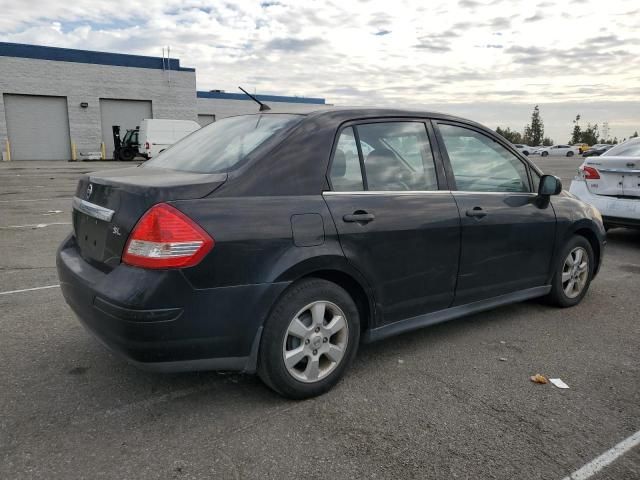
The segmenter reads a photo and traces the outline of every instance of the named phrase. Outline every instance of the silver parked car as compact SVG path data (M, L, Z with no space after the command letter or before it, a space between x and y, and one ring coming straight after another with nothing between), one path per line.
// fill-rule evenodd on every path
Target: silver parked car
M543 148L538 151L539 154L544 157L549 156L562 156L571 157L575 155L579 155L580 153L579 147L563 144L559 145L555 145Z
M600 156L586 158L579 171L579 175L575 177L570 186L570 191L580 199L596 207L601 212L606 227L640 227L640 138L633 138L608 150Z

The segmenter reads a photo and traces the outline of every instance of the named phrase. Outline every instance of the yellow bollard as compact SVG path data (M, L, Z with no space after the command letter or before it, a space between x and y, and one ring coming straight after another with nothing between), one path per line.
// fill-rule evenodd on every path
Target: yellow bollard
M6 143L6 154L5 161L11 161L11 153L10 146L10 142L7 138Z
M101 158L103 161L106 160L106 146L104 142L101 142Z
M75 162L76 160L77 162L77 148L75 142L72 142L71 145L71 156L72 156L71 160Z

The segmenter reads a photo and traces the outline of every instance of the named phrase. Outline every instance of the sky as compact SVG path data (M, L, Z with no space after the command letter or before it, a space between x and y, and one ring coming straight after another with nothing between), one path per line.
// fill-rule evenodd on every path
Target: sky
M572 0L560 1L530 0L392 0L349 1L237 0L232 2L197 0L130 0L123 2L95 0L52 1L48 0L0 0L0 41L4 41L146 55L161 56L163 46L171 45L172 57L179 58L183 66L196 67L198 90L221 89L236 93L238 85L257 93L321 97L336 105L370 105L427 109L464 116L494 128L499 125L521 131L529 119L534 105L539 104L547 135L559 143L568 141L576 114L581 114L581 124L608 122L612 136L627 137L640 128L640 2L636 0Z

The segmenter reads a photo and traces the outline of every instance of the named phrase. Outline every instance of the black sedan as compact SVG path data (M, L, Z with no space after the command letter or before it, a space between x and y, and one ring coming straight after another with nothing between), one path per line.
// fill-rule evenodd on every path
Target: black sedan
M613 147L615 145L605 144L597 144L592 146L588 149L581 155L584 157L599 156L601 155Z
M601 264L606 234L598 211L563 191L558 178L544 174L501 137L477 123L445 115L411 111L376 109L333 109L303 115L262 113L222 119L196 132L140 167L84 175L73 199L73 232L58 249L57 264L63 295L82 323L112 350L140 367L162 371L216 369L255 372L276 391L293 399L320 395L338 382L356 354L360 341L373 341L509 303L545 296L553 304L566 308L581 302Z

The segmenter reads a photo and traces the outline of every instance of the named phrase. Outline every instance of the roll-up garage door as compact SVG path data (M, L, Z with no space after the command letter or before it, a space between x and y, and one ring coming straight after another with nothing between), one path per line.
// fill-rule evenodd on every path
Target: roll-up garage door
M7 132L11 147L11 160L71 160L71 152L67 101L66 97L4 94L5 113L7 124Z
M199 123L201 127L203 127L215 121L215 115L211 114L198 114L198 123Z
M120 136L123 138L127 130L140 126L142 120L146 118L152 118L152 108L151 101L125 100L100 99L102 137L106 147L107 158L113 158L113 153L114 147L112 126L116 125L120 127Z

